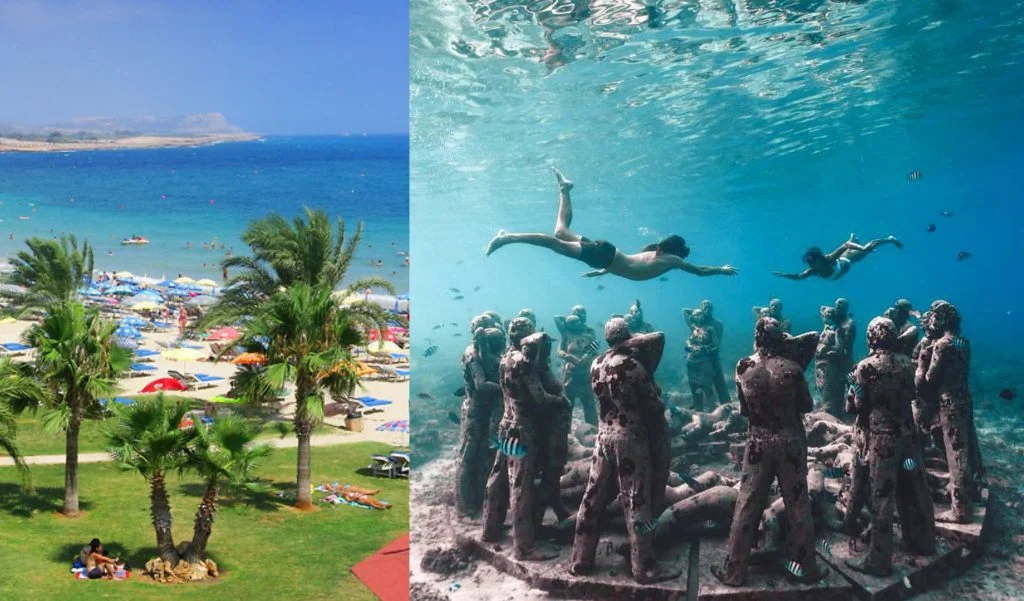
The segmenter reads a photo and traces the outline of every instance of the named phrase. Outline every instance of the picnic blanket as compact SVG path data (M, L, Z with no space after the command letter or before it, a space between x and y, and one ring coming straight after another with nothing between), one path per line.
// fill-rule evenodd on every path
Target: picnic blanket
M79 580L90 580L87 575L87 569L81 562L81 560L76 558L70 571L74 579ZM131 570L126 565L124 568L115 572L114 580L126 580L130 578L131 574Z

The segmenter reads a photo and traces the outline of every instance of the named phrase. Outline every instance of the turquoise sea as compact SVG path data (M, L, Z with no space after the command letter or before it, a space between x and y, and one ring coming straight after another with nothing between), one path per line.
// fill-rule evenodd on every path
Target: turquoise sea
M976 402L1013 416L1022 402L998 399L1001 388L1017 390L1023 377L1017 343L1024 334L1020 190L1024 181L1024 2L940 0L917 2L797 0L632 1L414 0L412 6L411 224L413 249L418 259L411 286L418 303L412 343L439 347L430 358L416 352L414 392L429 392L439 400L414 403L412 418L459 404L450 392L462 384L458 359L468 339L468 321L482 310L495 309L507 320L523 307L534 308L540 325L554 333L553 316L584 303L594 327L640 298L649 323L666 332L669 348L657 375L665 390L685 391L683 346L687 332L679 310L709 298L725 328L722 361L730 365L752 351L753 307L778 296L796 332L821 328L818 307L847 296L859 329L856 352L866 354L864 327L899 297L921 308L941 297L959 306L972 346ZM607 239L628 253L673 232L687 239L693 264L737 266L739 276L701 278L673 271L665 281L633 282L612 277L583 279L587 266L538 248L511 245L486 258L483 249L497 230L552 233L558 198L551 165L575 180L573 229L593 239ZM894 234L906 248L882 247L839 281L779 279L771 271L801 271L801 254L812 245L831 251L853 232L863 241Z
M238 237L249 222L275 211L291 218L306 205L345 218L347 232L353 233L358 222L363 222L363 239L350 275L375 274L392 279L399 293L408 291L408 268L403 264L408 247L408 138L403 136L271 137L258 141L175 149L86 151L66 153L0 153L0 257L24 248L24 238L71 232L95 245L97 267L157 277L186 275L195 279L210 278L221 282L220 261L229 250L237 255L248 252ZM119 241L134 234L151 240L147 246L122 246ZM216 250L203 249L216 239Z

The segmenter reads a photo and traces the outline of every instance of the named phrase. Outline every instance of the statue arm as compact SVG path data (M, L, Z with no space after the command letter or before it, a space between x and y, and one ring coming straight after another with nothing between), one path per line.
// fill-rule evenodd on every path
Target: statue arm
M475 360L469 362L470 371L474 387L477 391L492 394L500 393L501 389L499 384L488 380L480 361Z
M937 382L941 375L950 350L952 346L944 343L943 341L939 341L932 347L930 361L925 376L925 380L928 385L934 386Z

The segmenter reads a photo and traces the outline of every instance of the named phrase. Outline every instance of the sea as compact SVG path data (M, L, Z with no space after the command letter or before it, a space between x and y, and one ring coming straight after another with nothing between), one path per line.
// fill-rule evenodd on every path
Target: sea
M656 376L665 391L686 392L684 343L688 332L680 312L709 298L725 330L722 351L726 372L752 350L753 308L780 298L795 333L821 329L819 308L845 296L857 325L856 356L866 356L866 324L901 297L923 310L936 298L953 302L963 314L963 332L972 344L972 389L980 418L1020 415L1023 401L998 397L1001 390L1019 391L1024 365L1017 345L1024 335L1024 213L1020 195L1024 179L1024 2L760 0L657 1L613 0L412 0L410 242L418 260L410 284L417 302L414 328L413 445L421 424L459 410L460 355L468 342L471 317L491 308L507 320L526 306L537 312L538 326L557 336L553 318L583 303L595 328L639 299L648 322L666 334L668 349ZM593 239L607 239L629 253L672 233L686 238L694 265L735 265L737 277L698 277L677 271L652 281L581 277L587 266L540 248L511 245L485 257L484 248L497 231L553 233L558 200L553 165L575 182L573 230ZM815 245L829 252L853 234L862 242L895 234L905 247L882 246L840 280L789 281L771 273L801 271L803 251Z
M355 234L359 222L363 227L361 242L348 279L366 275L382 276L392 281L398 293L409 292L408 247L408 136L349 136L309 137L270 136L254 141L225 143L199 147L35 153L0 153L0 257L7 257L24 248L24 241L31 236L52 237L68 232L94 245L96 268L158 278L184 276L222 281L221 262L229 252L237 256L249 252L239 237L249 223L275 212L289 219L300 215L303 207L322 209L333 218L344 218L347 237ZM123 246L121 241L134 235L149 239L149 245Z

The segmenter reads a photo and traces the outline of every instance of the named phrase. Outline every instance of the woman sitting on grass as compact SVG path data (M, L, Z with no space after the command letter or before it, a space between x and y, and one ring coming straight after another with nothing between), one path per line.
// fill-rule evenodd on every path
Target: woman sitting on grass
M97 579L102 578L113 579L117 570L116 565L118 561L117 558L110 558L103 555L103 546L99 539L95 538L90 541L90 544L84 547L80 553L79 559L86 569L86 574L89 579Z

